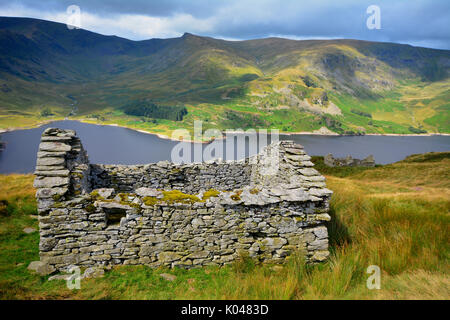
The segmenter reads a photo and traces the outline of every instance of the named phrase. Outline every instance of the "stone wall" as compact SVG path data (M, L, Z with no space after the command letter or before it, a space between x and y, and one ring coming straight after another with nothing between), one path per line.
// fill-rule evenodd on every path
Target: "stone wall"
M320 262L328 257L328 235L325 223L331 219L328 213L331 191L326 188L324 179L315 169L300 145L285 141L270 145L257 155L241 161L212 161L205 163L176 165L165 161L155 164L131 166L90 164L80 141L72 130L48 129L43 134L38 154L35 183L39 215L41 261L52 270L65 270L72 265L91 267L96 266L109 267L117 264L180 267L188 268L205 265L224 265L244 254L263 262L280 263L293 252L302 252L308 262Z
M91 182L93 188L113 188L120 192L130 192L140 187L146 187L158 189L175 189L180 190L186 193L197 193L204 189L210 189L231 190L242 187L249 184L251 166L246 166L241 163L236 162L220 164L213 162L196 164L176 165L167 161L162 161L156 164L138 165L91 165Z
M375 162L373 155L369 155L369 156L362 160L353 158L350 155L344 158L334 158L332 154L329 154L324 157L324 164L330 167L352 166L370 167L374 167L376 165Z

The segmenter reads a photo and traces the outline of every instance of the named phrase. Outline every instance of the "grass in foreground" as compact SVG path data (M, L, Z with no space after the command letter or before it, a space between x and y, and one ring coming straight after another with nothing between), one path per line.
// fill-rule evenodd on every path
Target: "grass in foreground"
M27 270L28 263L38 259L38 233L24 234L23 227L38 227L37 221L31 217L35 212L34 191L32 187L33 175L16 175L0 176L0 299L247 299L450 299L449 261L450 163L450 153L434 153L413 156L394 164L372 168L327 168L322 166L320 157L315 159L318 169L326 175L328 187L334 191L331 206L332 221L329 225L331 256L327 263L307 267L299 257L293 257L281 268L268 265L255 265L253 261L244 259L226 267L218 268L213 267L190 270L151 269L144 266L120 266L106 273L104 278L81 281L81 290L69 291L63 281L48 282L46 277L40 277ZM382 270L380 290L368 290L365 285L368 276L366 272L368 265L378 265ZM163 272L177 275L176 281L169 282L158 275Z

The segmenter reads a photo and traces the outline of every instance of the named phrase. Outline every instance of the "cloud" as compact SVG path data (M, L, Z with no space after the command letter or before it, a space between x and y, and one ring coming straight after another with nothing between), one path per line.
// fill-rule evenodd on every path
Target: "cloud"
M208 19L202 20L196 19L191 15L182 13L178 13L170 17L153 17L135 14L125 14L113 16L106 18L87 13L82 13L81 18L81 24L83 28L90 30L95 30L100 33L105 34L123 35L127 38L135 39L162 38L178 37L186 31L201 34L212 31L212 25Z
M82 10L81 22L84 29L108 35L116 35L135 40L141 40L155 37L163 38L180 36L185 32L227 39L242 39L259 38L275 35L281 35L295 39L320 39L351 38L378 41L387 41L450 49L450 0L339 0L286 0L282 1L270 0L216 0L212 1L202 0L191 1L175 0L154 1L140 0L111 0L107 1L85 0L72 1L60 0L39 1L31 0L0 0L0 15L11 16L31 17L66 23L67 19L66 8L75 2ZM378 5L381 10L381 30L370 30L366 28L367 7L372 4Z
M185 32L197 33L200 34L212 32L213 28L211 19L198 19L189 14L183 13L178 13L165 17L160 17L148 16L140 14L123 14L113 13L106 15L100 15L81 10L80 23L81 28L106 35L116 35L135 40L139 40L151 38L161 38L178 37ZM6 7L0 7L0 16L29 17L64 23L69 23L69 14L65 11L43 11L33 8L20 5L10 5Z

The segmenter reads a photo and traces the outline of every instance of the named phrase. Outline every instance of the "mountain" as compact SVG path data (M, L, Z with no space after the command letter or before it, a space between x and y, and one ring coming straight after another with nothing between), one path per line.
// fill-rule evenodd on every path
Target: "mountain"
M106 36L80 29L70 30L63 24L34 19L0 17L0 128L25 126L52 119L67 117L105 123L116 123L166 134L180 127L191 128L194 120L204 120L204 127L231 128L277 128L288 132L321 130L342 133L450 133L450 97L449 86L450 51L416 47L408 45L351 40L313 40L301 41L273 38L242 41L227 41L185 33L181 38L133 41L113 36ZM178 112L176 117L166 117L170 112Z

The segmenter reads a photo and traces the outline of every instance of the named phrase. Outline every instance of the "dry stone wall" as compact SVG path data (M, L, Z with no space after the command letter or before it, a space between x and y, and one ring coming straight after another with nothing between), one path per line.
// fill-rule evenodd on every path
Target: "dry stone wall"
M308 262L320 262L328 257L328 235L326 224L330 219L328 213L331 191L325 188L325 179L315 169L301 146L289 141L278 142L267 147L258 155L239 161L224 161L218 160L202 163L176 165L165 161L154 164L133 166L89 164L87 155L74 131L50 128L43 133L37 159L35 187L38 204L40 235L40 259L49 269L63 271L74 265L87 267L142 264L154 267L162 266L190 268L207 265L222 265L232 262L240 256L247 255L263 262L280 263L294 252L301 252Z
M334 158L332 154L329 154L324 157L324 164L330 167L354 166L369 167L374 167L376 164L373 155L369 155L369 156L361 160L352 158L349 154L346 158Z
M184 165L176 165L167 161L162 161L156 164L138 165L127 166L125 165L91 165L91 181L93 189L100 188L113 188L120 192L131 192L140 187L146 187L158 189L175 189L180 190L186 193L197 193L204 189L212 189L231 190L242 187L249 184L250 174L251 167L242 165L243 163L234 162L226 163L219 165L214 161L192 165L188 164Z

